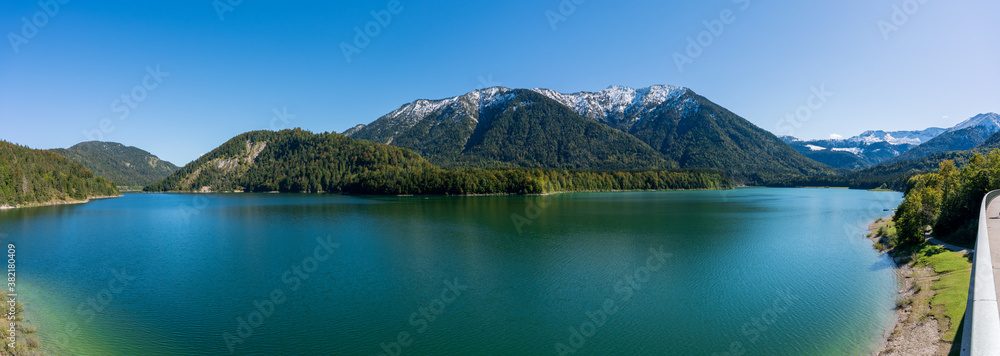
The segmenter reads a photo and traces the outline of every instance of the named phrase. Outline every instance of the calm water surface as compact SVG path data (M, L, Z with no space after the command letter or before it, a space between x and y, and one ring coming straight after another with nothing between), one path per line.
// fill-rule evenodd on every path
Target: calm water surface
M888 213L902 199L898 193L819 189L750 189L726 191L567 194L545 197L359 197L332 195L229 194L225 195L137 194L80 205L0 211L0 240L17 245L20 293L45 348L57 354L136 355L238 354L245 355L371 355L558 354L559 349L581 355L709 355L730 352L748 355L857 355L870 353L892 319L896 280L889 259L877 254L863 235L867 223Z

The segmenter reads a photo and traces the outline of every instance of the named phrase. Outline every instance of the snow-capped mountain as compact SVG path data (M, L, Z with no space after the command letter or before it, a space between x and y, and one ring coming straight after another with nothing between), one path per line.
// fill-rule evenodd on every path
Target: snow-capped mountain
M983 143L991 135L1000 131L1000 116L995 113L984 113L973 117L947 129L934 127L922 130L906 131L894 131L874 130L866 131L859 135L845 139L801 140L787 136L782 139L810 158L838 168L859 169L882 163L886 163L923 157L934 153L969 149Z
M985 129L990 134L1000 132L1000 116L996 113L982 113L962 122L947 131L956 131L972 127L980 127Z
M655 85L650 87L635 89L622 86L611 86L599 92L581 92L566 94L549 89L539 88L530 89L568 107L582 117L626 131L641 118L650 116L667 109L689 114L698 109L698 102L690 98L685 98L675 103L683 94L689 92L687 88L665 85ZM504 105L515 96L508 87L493 87L478 90L459 96L437 100L420 99L402 106L384 117L406 124L403 128L407 128L439 110L448 111L449 117L466 116L477 122L480 110L497 105ZM350 130L360 129L364 125L360 125Z
M689 113L698 109L698 103L690 97L677 103L670 102L678 99L683 94L689 92L687 88L665 85L655 85L649 87L637 89L621 86L611 86L599 92L581 92L566 94L549 89L535 88L530 90L550 98L571 109L582 117L605 124L625 131L640 119L654 114L667 108L683 113ZM498 105L505 105L516 96L509 87L494 87L472 91L460 96L436 100L420 99L406 104L384 116L381 121L393 124L370 128L365 131L379 131L374 140L379 141L386 136L384 143L391 143L392 139L387 137L403 131L412 127L429 116L443 114L440 118L447 120L459 120L466 117L472 123L478 122L480 113L485 109ZM357 125L343 133L350 136L367 127L366 125Z
M628 161L641 168L659 169L676 167L676 163L668 160L638 139L594 121L582 118L570 109L532 90L494 87L474 91L459 96L437 100L420 99L404 105L367 125L359 125L343 133L349 136L411 149L440 166L516 166L579 169L629 169Z
M928 156L935 153L966 150L976 147L983 143L992 135L1000 132L1000 115L993 113L982 113L962 122L934 138L902 154L887 161L887 163L898 161L916 159Z
M596 92L562 93L547 89L514 89L499 87L478 90L458 96L439 100L418 100L405 104L367 125L359 125L344 132L348 136L412 149L436 164L447 167L512 165L528 167L641 169L645 167L715 168L728 172L764 174L808 174L830 171L828 167L802 156L774 135L686 88L666 85L655 85L637 89L615 85Z

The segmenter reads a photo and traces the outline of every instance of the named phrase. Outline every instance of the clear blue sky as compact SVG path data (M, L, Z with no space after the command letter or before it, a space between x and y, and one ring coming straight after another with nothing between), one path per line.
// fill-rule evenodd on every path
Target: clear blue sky
M0 2L0 28L5 40L0 46L0 138L35 148L67 147L87 139L82 131L101 131L101 119L108 119L100 138L143 148L181 166L239 133L255 129L302 127L315 132L342 131L359 123L367 123L411 100L451 97L489 84L520 88L543 87L565 92L598 91L612 84L639 87L663 83L688 87L766 129L778 133L778 120L807 104L814 87L834 94L813 111L809 120L789 132L800 138L824 138L834 134L852 136L869 129L920 129L932 126L947 127L981 112L1000 111L1000 1L928 1L893 20L894 6L919 4L916 0L904 1L628 1L583 1L552 26L549 19L565 1L400 1L401 8L379 32L348 64L340 44L354 44L355 29L375 20L370 12L387 10L388 1L242 1L220 17L212 1L72 1L43 9L36 0ZM689 36L694 39L725 10L732 11L720 34L701 37L712 42L679 71L673 54L686 54ZM275 109L296 116L287 123L273 119ZM878 21L897 27L885 39ZM118 102L123 94L144 97L142 101ZM147 79L147 67L170 75ZM23 18L41 25L25 26Z

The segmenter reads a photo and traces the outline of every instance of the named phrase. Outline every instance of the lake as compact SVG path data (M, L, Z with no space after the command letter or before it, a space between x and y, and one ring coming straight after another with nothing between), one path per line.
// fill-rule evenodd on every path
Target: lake
M20 296L46 350L59 354L138 355L234 354L241 355L554 355L713 355L870 355L892 322L897 283L890 259L874 251L864 235L867 223L884 216L901 201L900 193L829 189L747 188L727 191L586 193L545 196L439 197L368 197L304 194L136 194L84 204L0 211L0 240L16 244Z

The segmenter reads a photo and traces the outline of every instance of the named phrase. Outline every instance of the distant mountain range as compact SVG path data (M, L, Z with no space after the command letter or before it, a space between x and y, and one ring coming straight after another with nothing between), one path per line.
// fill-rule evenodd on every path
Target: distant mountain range
M943 152L967 150L982 144L990 135L1000 131L1000 118L995 112L978 115L948 129L934 127L916 131L867 131L859 135L845 139L801 140L788 136L781 137L784 141L808 157L834 167L855 170L867 168L883 163L890 163L916 159Z
M992 135L1000 131L1000 115L993 113L986 113L977 115L967 120L962 122L936 137L896 157L889 159L885 163L922 158L935 153L966 150L974 148L982 144Z
M514 89L495 87L440 100L419 100L406 104L367 125L359 125L343 133L348 136L415 150L432 163L444 167L525 167L603 170L635 170L678 167L715 169L732 176L755 177L779 174L813 174L830 172L833 168L812 160L791 148L774 135L686 88L658 85L639 89L617 86L598 92L561 93L546 89Z
M615 85L598 92L561 93L546 89L488 88L445 99L412 101L368 124L357 125L341 134L314 134L303 130L257 131L240 135L181 169L141 149L110 142L83 142L67 149L51 150L126 188L146 187L148 191L331 191L362 193L514 193L571 190L657 189L667 187L693 189L730 186L729 179L747 185L845 185L874 188L886 182L897 188L909 175L931 169L942 159L964 160L999 144L1000 118L996 113L980 114L953 127L906 131L871 130L847 139L801 140L786 136L780 138L686 88L660 85L637 89Z
M905 185L907 179L913 175L938 171L940 163L946 160L951 160L959 167L963 167L974 155L979 154L985 155L1000 147L1000 133L995 133L978 146L965 150L954 150L934 153L918 158L888 162L843 175L840 179L843 182L855 182L857 187L876 187L881 184L894 189L902 189Z
M67 149L52 149L52 151L84 165L96 175L109 179L120 187L125 187L129 189L140 189L149 184L162 180L179 168L170 162L161 160L156 156L142 149L113 142L90 141L77 144Z
M803 154L812 159L837 168L845 168L855 170L873 166L901 154L930 140L947 130L942 128L929 128L924 130L914 131L888 131L879 130L867 131L859 135L845 139L802 140L789 136L783 136L781 139Z

